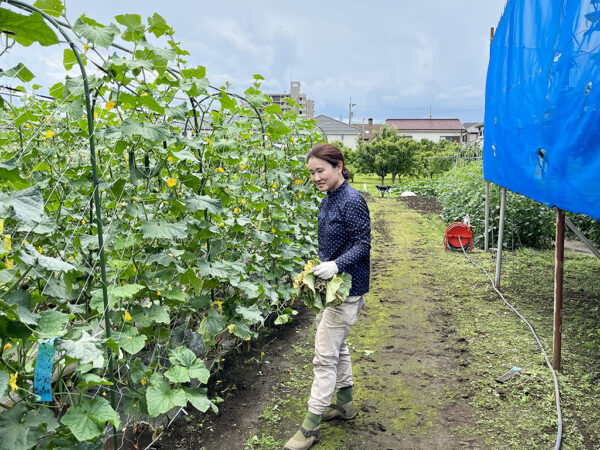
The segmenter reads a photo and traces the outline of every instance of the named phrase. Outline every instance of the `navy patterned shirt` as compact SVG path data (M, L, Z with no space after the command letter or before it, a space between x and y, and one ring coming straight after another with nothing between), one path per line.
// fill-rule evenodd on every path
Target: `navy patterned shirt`
M371 233L369 212L366 202L357 190L351 187L345 181L335 191L327 193L319 208L318 221L318 255L321 262L335 261L340 273L349 273L352 277L352 286L349 296L365 295L369 290Z

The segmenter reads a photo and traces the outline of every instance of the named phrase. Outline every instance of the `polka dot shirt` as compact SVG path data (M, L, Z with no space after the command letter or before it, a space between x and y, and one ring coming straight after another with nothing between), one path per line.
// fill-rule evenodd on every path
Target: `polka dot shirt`
M365 201L358 191L348 185L347 180L333 192L329 192L322 201L319 208L318 223L318 235L319 257L322 262L335 261L340 273L349 273L352 277L351 296L366 294L369 290L371 233L369 211Z

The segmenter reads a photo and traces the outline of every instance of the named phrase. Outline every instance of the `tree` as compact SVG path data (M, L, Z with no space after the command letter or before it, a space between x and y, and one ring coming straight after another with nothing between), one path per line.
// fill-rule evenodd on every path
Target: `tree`
M359 170L363 173L374 173L380 177L383 185L386 175L392 174L392 184L394 184L396 178L410 171L414 163L414 156L417 144L414 140L405 138L398 135L397 130L393 127L384 126L373 139L360 145L355 158L356 164Z

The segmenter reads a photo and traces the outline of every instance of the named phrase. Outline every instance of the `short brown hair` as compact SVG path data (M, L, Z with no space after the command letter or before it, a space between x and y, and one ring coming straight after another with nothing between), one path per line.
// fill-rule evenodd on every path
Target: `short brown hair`
M307 163L313 157L321 159L326 161L334 167L337 167L340 162L342 163L342 175L347 181L350 177L350 173L348 169L344 163L344 158L342 152L338 148L331 144L327 143L320 143L315 146L308 154L306 159Z

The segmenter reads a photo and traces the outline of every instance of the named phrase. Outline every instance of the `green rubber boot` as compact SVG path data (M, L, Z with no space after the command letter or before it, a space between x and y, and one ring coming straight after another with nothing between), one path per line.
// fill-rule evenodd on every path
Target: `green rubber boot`
M319 441L320 437L319 432L319 425L322 419L321 416L308 412L299 430L287 442L284 446L285 450L307 450L315 443Z
M353 403L352 396L352 386L340 389L337 393L336 403L329 406L323 415L322 420L327 421L336 419L343 420L350 420L357 416Z

